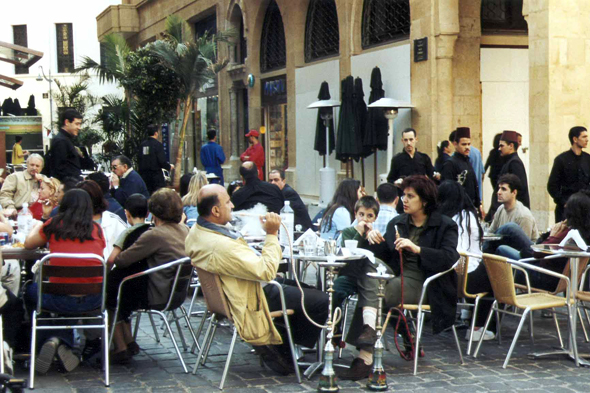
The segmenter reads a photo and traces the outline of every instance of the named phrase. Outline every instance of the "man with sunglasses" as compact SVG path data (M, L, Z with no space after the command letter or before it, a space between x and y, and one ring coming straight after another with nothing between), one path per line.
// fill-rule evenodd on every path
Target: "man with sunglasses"
M110 191L112 196L118 201L121 206L125 206L125 203L128 197L136 193L142 194L148 199L150 195L145 183L140 175L133 169L131 160L125 156L121 155L113 158L111 165L112 172L111 179L111 187Z

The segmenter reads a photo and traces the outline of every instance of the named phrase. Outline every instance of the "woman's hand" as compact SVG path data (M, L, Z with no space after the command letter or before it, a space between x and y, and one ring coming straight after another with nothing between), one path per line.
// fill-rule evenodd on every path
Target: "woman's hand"
M51 200L48 199L40 202L42 205L42 212L43 210L42 217L44 220L49 219L54 208L55 207Z
M368 240L370 244L379 244L385 241L385 240L382 234L376 229L374 229L367 233L367 240Z
M395 247L396 250L400 250L400 249L409 251L416 254L420 254L420 247L416 245L410 240L406 238L401 238L401 237L397 239L396 239L394 243Z

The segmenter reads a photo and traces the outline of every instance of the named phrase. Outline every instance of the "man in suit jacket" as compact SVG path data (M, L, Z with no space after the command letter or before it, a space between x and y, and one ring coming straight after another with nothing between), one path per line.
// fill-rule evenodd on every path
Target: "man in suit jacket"
M133 194L138 193L143 195L147 198L151 197L145 183L139 174L133 169L131 160L125 156L121 155L116 157L112 161L112 168L111 187L110 191L112 196L118 201L121 206L125 206L126 199Z

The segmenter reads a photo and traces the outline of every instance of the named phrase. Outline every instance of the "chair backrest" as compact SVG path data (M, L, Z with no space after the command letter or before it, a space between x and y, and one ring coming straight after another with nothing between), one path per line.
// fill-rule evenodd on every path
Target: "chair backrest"
M511 264L507 262L506 258L491 254L483 254L483 262L486 268L487 274L492 287L495 299L501 304L516 305L516 294L513 275L513 270Z
M42 311L42 302L43 294L63 295L77 296L102 294L101 311L104 311L105 300L107 267L103 257L95 254L83 253L51 253L40 259L39 268L36 278L38 294L37 309L38 314ZM52 258L66 259L93 260L101 263L101 265L50 265ZM64 278L75 282L50 282L49 278ZM87 280L90 282L79 281L74 279L86 279L100 277L100 280Z
M162 311L174 310L182 305L186 299L189 286L192 274L192 267L190 263L191 261L189 257L185 257L169 263L171 266L177 265L174 280L171 289L170 296L166 306Z
M457 268L455 269L457 276L457 297L460 299L466 297L470 297L466 295L467 278L469 261L469 257L463 253L458 253L460 254L460 258L458 262Z
M578 275L576 283L577 287L578 287L582 276L589 262L589 258L581 258L578 267ZM564 293L566 290L568 285L567 281L563 279L560 279L556 288L554 294ZM571 277L570 270L570 263L569 259L565 266L562 274L568 277Z
M211 273L197 267L194 269L196 269L201 285L207 308L210 312L227 318L231 321L233 321L231 315L228 302L222 288L221 280L217 274Z

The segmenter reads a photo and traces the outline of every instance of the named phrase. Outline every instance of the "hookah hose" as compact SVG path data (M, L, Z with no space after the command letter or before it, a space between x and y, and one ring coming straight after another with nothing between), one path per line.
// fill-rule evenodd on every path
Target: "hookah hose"
M393 311L397 313L398 315L397 321L394 330L394 339L395 345L401 357L407 361L411 361L414 359L415 351L414 339L411 334L409 326L404 311L404 286L403 263L403 256L402 249L399 249L400 267L401 293L399 306L390 308L386 317L386 319L382 329L382 335L385 333L387 325ZM398 333L401 327L405 327L405 331L412 351L407 351L405 343L402 343L405 349L402 349L398 340ZM399 233L396 225L396 239L399 238Z

